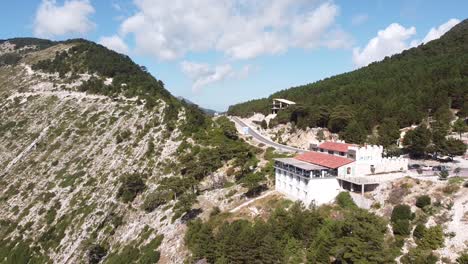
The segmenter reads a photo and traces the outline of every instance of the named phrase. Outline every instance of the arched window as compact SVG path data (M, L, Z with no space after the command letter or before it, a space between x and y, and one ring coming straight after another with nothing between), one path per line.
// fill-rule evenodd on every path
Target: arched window
M348 175L351 174L351 167L347 167L347 173Z

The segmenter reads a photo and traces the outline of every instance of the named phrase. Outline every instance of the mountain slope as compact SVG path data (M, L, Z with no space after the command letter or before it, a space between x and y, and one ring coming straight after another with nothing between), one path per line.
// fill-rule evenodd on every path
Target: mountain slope
M408 126L414 123L419 123L423 117L449 107L462 110L460 115L466 115L468 111L468 20L464 20L439 39L406 51L352 72L342 74L313 83L280 91L267 98L255 100L231 106L228 113L232 115L247 116L255 112L268 113L272 98L285 98L299 103L298 107L291 109L280 117L280 122L294 121L300 127L327 126L335 132L343 131L347 125L354 121L369 131L375 126L390 118L395 119L400 127Z
M200 182L209 189L215 184L206 179L228 163L252 166L248 161L254 158L252 149L235 136L235 127L224 119L212 121L196 107L179 101L164 89L164 84L150 75L144 68L135 64L127 57L85 40L73 40L58 42L36 39L22 39L0 40L0 263L98 263L102 258L104 263L181 263L188 253L183 242L185 222L201 210L196 208Z

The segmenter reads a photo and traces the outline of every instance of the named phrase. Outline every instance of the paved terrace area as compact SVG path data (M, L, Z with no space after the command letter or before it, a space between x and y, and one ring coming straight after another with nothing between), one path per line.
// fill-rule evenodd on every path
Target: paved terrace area
M360 176L356 177L338 176L337 179L359 185L366 184L377 184L393 180L407 176L409 174L406 172L398 172L394 173L382 174L374 175Z

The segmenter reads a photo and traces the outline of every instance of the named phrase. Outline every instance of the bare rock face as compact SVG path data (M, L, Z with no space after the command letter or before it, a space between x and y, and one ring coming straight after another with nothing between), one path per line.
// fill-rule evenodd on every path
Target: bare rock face
M132 202L126 204L116 198L122 175L137 174L144 178L146 185L145 193L155 189L159 178L167 176L163 171L167 160L174 160L175 152L181 141L179 125L185 119L183 107L179 111L176 127L169 132L165 122L165 110L170 104L162 99L155 102L156 107L146 108L140 99L117 96L112 97L81 92L76 88L92 77L101 78L97 73L80 73L71 80L63 77L30 68L40 58L52 58L55 53L71 48L72 44L54 46L39 50L15 49L14 44L5 42L0 45L0 55L13 52L22 55L21 60L14 64L0 66L0 253L0 263L13 253L41 262L66 263L87 263L89 255L94 259L102 256L104 260L132 249L140 250L138 256L154 254L159 249L162 263L182 263L186 252L183 242L185 227L179 220L171 222L172 208L160 208L150 213L140 209L144 194L140 195ZM160 245L154 242L160 234L164 237ZM104 77L104 85L110 85L113 81ZM98 244L103 248L95 246L90 254L91 246Z

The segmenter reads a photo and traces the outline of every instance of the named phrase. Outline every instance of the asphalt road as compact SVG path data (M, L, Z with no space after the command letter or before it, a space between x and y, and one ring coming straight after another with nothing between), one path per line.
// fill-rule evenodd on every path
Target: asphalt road
M254 129L241 120L237 117L231 116L231 120L236 123L242 127L247 127L249 128L248 133L255 139L260 142L265 144L266 145L274 148L280 151L292 153L303 153L308 151L306 150L297 148L281 144L274 142L260 134Z

